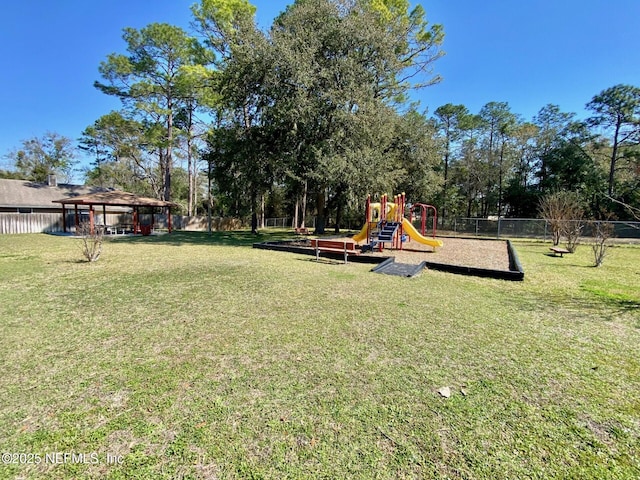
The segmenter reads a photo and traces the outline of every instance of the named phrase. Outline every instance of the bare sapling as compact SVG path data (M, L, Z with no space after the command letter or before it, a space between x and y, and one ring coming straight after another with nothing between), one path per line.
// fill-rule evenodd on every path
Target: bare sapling
M92 229L89 222L82 222L79 227L79 231L82 241L82 253L88 262L94 262L98 260L102 252L103 236L103 230L95 227Z
M584 224L581 218L577 219L571 220L566 220L562 222L561 232L565 239L565 247L569 252L574 253L577 248L584 225ZM573 215L578 216L576 215L582 216L582 212L573 212Z
M606 255L609 247L608 241L613 235L614 229L611 223L600 221L592 221L591 225L593 232L594 243L592 244L592 248L594 255L594 267L600 267L604 261Z
M541 199L539 207L541 216L546 220L551 229L554 247L558 245L562 237L565 237L566 243L566 248L572 253L576 250L584 224L583 219L584 211L581 198L576 192L568 191L558 191L546 195Z

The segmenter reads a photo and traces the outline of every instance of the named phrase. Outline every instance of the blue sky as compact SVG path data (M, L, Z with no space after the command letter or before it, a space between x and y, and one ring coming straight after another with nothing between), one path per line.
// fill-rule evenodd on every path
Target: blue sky
M443 24L446 35L444 45L446 56L434 63L434 70L443 77L443 82L414 94L429 112L446 103L463 104L474 114L489 101L508 102L513 112L529 121L547 102L559 105L562 111L575 112L581 118L587 117L584 106L593 96L604 89L620 83L640 85L640 42L637 30L640 7L639 0L423 0L422 4L430 22ZM99 117L120 106L118 101L101 93L92 86L99 79L98 66L110 52L125 53L125 45L121 37L123 27L141 28L153 22L166 22L189 29L191 0L23 0L6 2L0 22L0 57L3 61L3 72L0 76L0 168L7 168L6 153L20 146L21 141L51 131L75 139ZM254 0L260 24L267 28L273 17L292 2L281 0Z

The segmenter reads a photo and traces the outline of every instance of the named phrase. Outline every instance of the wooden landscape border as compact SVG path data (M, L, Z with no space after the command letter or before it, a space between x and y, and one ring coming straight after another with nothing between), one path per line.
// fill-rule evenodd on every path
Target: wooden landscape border
M513 281L524 281L524 270L520 262L513 244L510 240L502 240L507 242L507 248L509 259L509 270L501 270L448 264L430 261L425 262L426 268L450 273L488 278L492 278ZM253 243L253 248L280 251L315 256L315 249L311 248L310 241L308 247L300 245L301 241L299 238L294 240L286 240L257 243ZM359 263L377 264L394 257L393 255L387 256L375 256L360 255L351 257L350 262ZM338 260L343 259L343 254L331 252L322 252L322 256ZM478 238L473 240L484 241L494 241L497 239Z

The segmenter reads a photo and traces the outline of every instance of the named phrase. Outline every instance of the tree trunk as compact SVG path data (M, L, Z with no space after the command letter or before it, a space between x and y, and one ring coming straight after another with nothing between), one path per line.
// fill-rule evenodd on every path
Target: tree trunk
M317 198L316 202L317 214L316 223L315 234L325 234L325 192L324 188L320 187L317 193Z
M173 106L173 102L171 96L167 100L167 108L168 112L167 121L167 145L165 163L164 192L164 201L171 201L171 184L172 162L173 131L173 114L172 110Z
M335 208L336 213L335 224L335 233L338 234L342 225L343 209L343 205L344 195L346 188L344 185L341 184L337 186L335 195L333 197L330 202L329 207L331 209Z
M611 198L613 195L613 191L615 176L615 172L617 157L619 132L621 125L620 120L616 124L612 153L611 157L608 184L608 194Z
M252 189L251 198L251 230L252 234L257 234L258 225L257 212L257 193L255 189Z
M166 178L166 158L164 150L159 147L158 152L160 171L160 176L157 182L153 181L151 176L148 177L152 181L152 187L157 198L164 199L164 193ZM154 182L156 187L153 187Z
M293 223L292 227L297 228L299 227L298 220L299 216L298 218L299 202L300 198L297 194L295 200Z
M308 186L308 182L305 178L303 193L301 211L301 222L300 226L305 228L306 224L306 218L307 200Z
M209 160L208 165L208 191L207 206L208 228L208 232L210 236L212 233L212 208L213 210L211 191L211 160Z
M187 215L192 217L193 213L193 181L192 166L191 164L192 160L189 154L188 163L188 192Z
M446 136L446 146L444 164L444 177L442 194L443 202L441 210L440 218L443 225L447 214L447 194L448 172L449 167L450 147L451 141L449 128L448 126Z
M195 185L193 160L191 148L192 136L192 121L193 112L190 104L188 107L187 142L188 175L188 199L187 212L189 216L194 215L193 211L195 200Z
M498 203L498 216L500 219L502 208L503 186L503 170L504 148L505 144L504 139L501 146L499 161L499 180Z
M198 178L197 173L197 161L194 160L194 164L193 185L193 215L197 215L198 207L198 199L197 178Z

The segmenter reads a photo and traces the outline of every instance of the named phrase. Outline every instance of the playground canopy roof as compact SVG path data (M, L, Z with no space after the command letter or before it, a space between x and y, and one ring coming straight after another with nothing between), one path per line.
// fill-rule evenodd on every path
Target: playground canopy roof
M100 192L84 195L74 196L58 200L54 200L53 203L60 203L64 205L102 205L132 207L174 207L179 206L175 203L146 197L139 196L135 194L116 190L111 191Z

